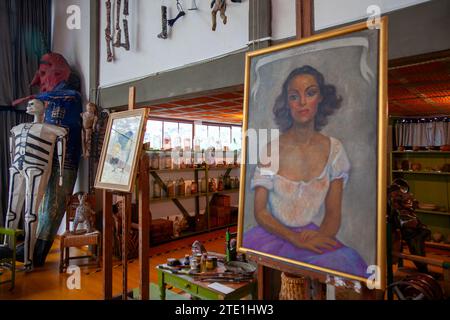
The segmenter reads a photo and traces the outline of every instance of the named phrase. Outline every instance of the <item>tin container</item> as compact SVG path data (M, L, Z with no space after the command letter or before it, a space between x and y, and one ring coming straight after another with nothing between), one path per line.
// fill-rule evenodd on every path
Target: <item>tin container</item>
M208 256L206 262L206 269L209 271L211 271L217 268L218 262L217 264L218 260L217 257L212 256Z

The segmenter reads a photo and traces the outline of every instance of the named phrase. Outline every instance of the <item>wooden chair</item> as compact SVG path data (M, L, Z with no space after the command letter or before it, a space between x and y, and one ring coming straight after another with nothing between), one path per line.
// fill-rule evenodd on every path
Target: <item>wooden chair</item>
M19 230L16 230L0 228L0 235L3 235L5 237L10 237L10 241L12 249L6 246L0 245L0 285L2 284L11 283L10 291L12 291L15 286L16 262L16 250L17 238L19 235L23 235L23 231ZM2 272L2 268L8 269L11 271L11 275L10 279L5 281L1 281ZM1 236L0 240L4 240Z
M95 258L95 262L98 268L100 267L100 257L102 236L100 232L96 231L91 233L77 234L73 233L70 229L70 224L74 221L76 210L79 204L78 195L74 195L66 197L66 232L61 236L60 245L60 273L64 273L69 265L70 260L91 258ZM82 247L84 246L92 246L92 255L86 256L78 256L70 257L70 247ZM91 208L95 208L95 195L88 195L87 200L91 207ZM93 225L95 226L95 221L93 221Z

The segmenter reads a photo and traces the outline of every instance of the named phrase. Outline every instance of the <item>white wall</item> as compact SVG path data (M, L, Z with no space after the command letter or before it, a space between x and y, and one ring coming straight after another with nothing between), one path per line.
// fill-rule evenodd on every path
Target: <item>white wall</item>
M90 6L89 1L83 0L56 0L52 2L52 51L62 54L67 60L71 67L78 72L81 78L83 104L88 100L89 94L89 71L90 25ZM69 30L66 24L68 17L67 8L72 5L76 5L80 7L81 11L81 29ZM80 191L88 191L88 168L87 163L82 159L78 173L78 178L74 189L74 193ZM62 234L65 230L65 217L64 219L57 234Z
M218 24L216 32L211 31L211 16L210 1L196 0L199 11L187 11L191 4L191 0L179 0L187 14L175 23L174 28L168 27L169 38L165 40L158 39L157 35L161 32L161 1L153 0L130 0L130 8L129 25L131 48L129 52L122 49L115 50L115 63L106 62L106 44L104 33L106 26L106 10L103 0L101 7L101 28L100 86L104 87L131 80L194 63L207 59L214 58L246 47L248 42L248 11L249 5L248 1L237 3L228 2L227 17L229 22L224 26L218 14ZM168 20L177 16L176 1L164 1L168 6Z
M383 13L385 13L428 1L430 0L348 0L314 0L315 18L315 29L318 30L363 19L368 16L367 12L367 8L372 5L378 5Z
M272 0L272 39L277 40L283 39L296 36L296 0Z
M89 67L90 31L90 5L89 1L83 0L57 0L52 2L53 17L52 32L52 51L62 54L67 60L73 69L74 69L80 74L82 83L82 94L85 101L88 99L89 77ZM72 5L76 5L80 7L81 11L81 29L69 30L66 24L68 17L67 8Z

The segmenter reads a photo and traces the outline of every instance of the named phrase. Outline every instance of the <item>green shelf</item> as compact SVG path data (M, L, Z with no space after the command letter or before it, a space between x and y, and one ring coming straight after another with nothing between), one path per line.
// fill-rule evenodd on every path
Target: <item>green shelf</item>
M193 194L185 196L168 197L162 198L152 198L150 199L150 203L159 203L168 202L172 201L176 199L181 200L190 199L198 197L204 197L208 195L221 194L239 193L239 189L229 189L231 190L226 190L214 192L202 193Z
M450 155L450 151L392 151L393 154L405 154L412 155L417 154L424 155L440 155L438 154L445 155Z
M158 203L169 202L177 199L180 200L190 199L198 197L202 197L207 195L207 193L196 193L198 194L194 194L183 196L170 197L158 198L152 198L150 199L150 203Z
M415 212L420 213L426 214L430 214L446 216L450 216L450 212L443 212L439 211L427 210L426 210L419 209L415 210Z
M425 171L415 171L397 170L392 170L393 173L413 174L428 175L437 175L446 176L450 176L450 172L443 172Z
M184 169L166 169L150 170L149 172L163 173L180 172L189 172L200 171L204 171L207 169L205 168L186 168Z
M240 169L240 167L238 166L223 166L221 167L206 168L204 167L198 168L194 168L174 169L162 169L154 170L150 169L149 172L162 173L166 173L187 172L202 171L206 171L207 168L210 171L221 171L231 169Z
M426 150L418 151L392 151L390 154L390 175L391 181L400 177L406 180L410 187L410 191L420 203L430 203L435 204L442 208L446 208L448 212L442 211L417 209L416 212L420 217L421 222L428 226L432 233L440 232L447 237L450 236L450 197L450 172L438 171L433 171L427 168L441 168L445 165L450 163L450 151ZM421 171L403 170L392 170L405 160L409 160L411 165L415 162L420 163L422 167Z

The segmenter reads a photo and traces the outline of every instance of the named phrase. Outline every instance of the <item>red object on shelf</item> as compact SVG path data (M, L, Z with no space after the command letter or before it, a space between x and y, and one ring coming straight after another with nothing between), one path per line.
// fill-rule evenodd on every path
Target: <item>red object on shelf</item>
M173 221L164 219L154 219L156 220L152 220L151 226L150 237L150 242L153 244L162 242L167 241L171 239L173 235Z
M227 195L223 195L215 194L211 201L211 205L221 207L230 207L231 199L231 197Z
M214 227L212 222L214 219L214 223L217 219L217 227L228 225L230 224L231 219L231 209L230 207L216 206L210 206L210 215L211 227Z

